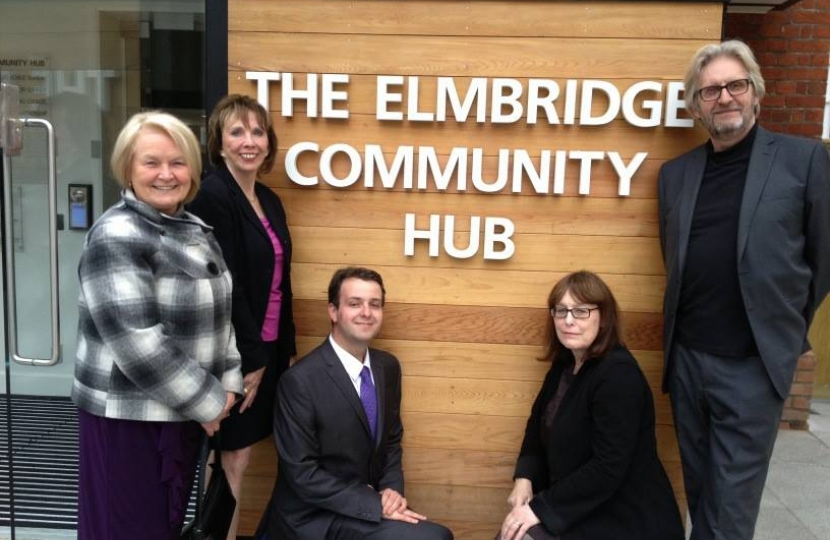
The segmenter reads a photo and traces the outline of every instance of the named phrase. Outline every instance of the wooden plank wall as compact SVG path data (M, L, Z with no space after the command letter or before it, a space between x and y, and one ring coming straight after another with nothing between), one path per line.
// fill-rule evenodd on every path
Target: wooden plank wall
M603 127L506 124L379 122L374 113L377 75L420 76L422 102L427 110L437 76L452 76L463 89L471 77L546 78L559 81L594 78L610 81L622 90L639 80L678 81L696 48L721 37L722 6L718 3L410 0L405 2L382 0L235 0L229 3L229 91L256 95L256 85L245 77L245 71L291 72L301 88L307 73L349 73L349 120L309 118L300 107L291 118L282 116L279 83L272 84L269 96L282 156L275 171L264 179L284 200L295 245L293 273L300 352L306 352L327 336L326 287L333 270L344 265L369 265L382 273L388 292L384 326L377 344L401 358L404 374L405 467L408 499L420 512L451 526L460 540L491 540L504 514L515 460L528 412L548 365L539 361L546 317L545 298L552 285L567 272L586 267L601 274L613 289L622 307L625 340L643 366L656 395L659 452L683 506L679 460L667 398L659 392L661 361L661 300L664 284L657 229L656 176L660 163L705 139L699 129L635 128L620 118ZM401 144L434 146L443 155L456 146L485 148L485 177L493 178L497 148L525 148L538 159L540 150L617 150L627 162L639 150L650 154L633 181L630 197L617 197L617 178L608 162L595 165L590 196L577 195L578 165L568 164L565 195L499 194L368 189L360 182L349 188L301 187L288 181L283 160L286 150L299 141L316 141L323 147L341 141L361 150L365 144L379 144L390 154ZM425 228L428 214L454 214L459 222L457 246L467 246L470 215L509 217L515 224L516 255L505 261L428 256L422 242L413 257L403 256L404 214L412 212ZM270 494L277 465L272 442L257 445L242 505L242 533L250 535ZM299 163L305 174L316 174L317 163L308 159ZM334 173L346 175L340 162Z

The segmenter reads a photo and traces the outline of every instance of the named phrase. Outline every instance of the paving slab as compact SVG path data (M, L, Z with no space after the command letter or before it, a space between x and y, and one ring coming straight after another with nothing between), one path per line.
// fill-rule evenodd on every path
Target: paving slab
M822 540L815 535L801 519L782 503L771 489L765 488L755 532L754 540Z

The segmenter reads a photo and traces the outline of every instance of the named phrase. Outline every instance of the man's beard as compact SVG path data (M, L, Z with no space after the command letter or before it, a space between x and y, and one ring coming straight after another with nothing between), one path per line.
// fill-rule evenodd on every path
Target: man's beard
M713 138L727 138L734 135L748 130L752 126L753 115L750 110L738 109L730 109L728 110L740 112L740 118L727 120L717 120L715 114L707 118L701 120L704 126Z

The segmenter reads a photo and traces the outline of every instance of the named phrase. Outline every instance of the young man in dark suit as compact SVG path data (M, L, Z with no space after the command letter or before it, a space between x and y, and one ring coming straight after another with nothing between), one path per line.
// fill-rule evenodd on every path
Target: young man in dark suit
M409 507L404 495L401 442L403 431L400 417L401 373L398 360L389 353L368 347L381 328L385 292L381 276L370 269L352 267L339 270L334 274L328 289L328 311L332 326L331 336L283 375L278 386L274 425L279 458L278 478L257 538L271 540L338 540L353 539L402 540L452 540L450 529L429 521Z
M751 540L777 430L799 357L808 347L806 335L814 313L830 289L830 159L826 148L818 141L770 133L756 123L765 84L751 49L739 40L704 46L695 56L685 78L685 99L688 110L710 132L709 142L663 165L659 180L660 237L667 274L664 308L664 389L670 392L692 525L691 540Z

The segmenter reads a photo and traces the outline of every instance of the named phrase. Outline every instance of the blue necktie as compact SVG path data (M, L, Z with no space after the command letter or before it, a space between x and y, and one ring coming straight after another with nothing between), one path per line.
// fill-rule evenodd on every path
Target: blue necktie
M366 414L373 440L376 438L377 410L377 402L374 385L373 385L369 368L364 366L360 375L361 379L360 390L360 399Z

